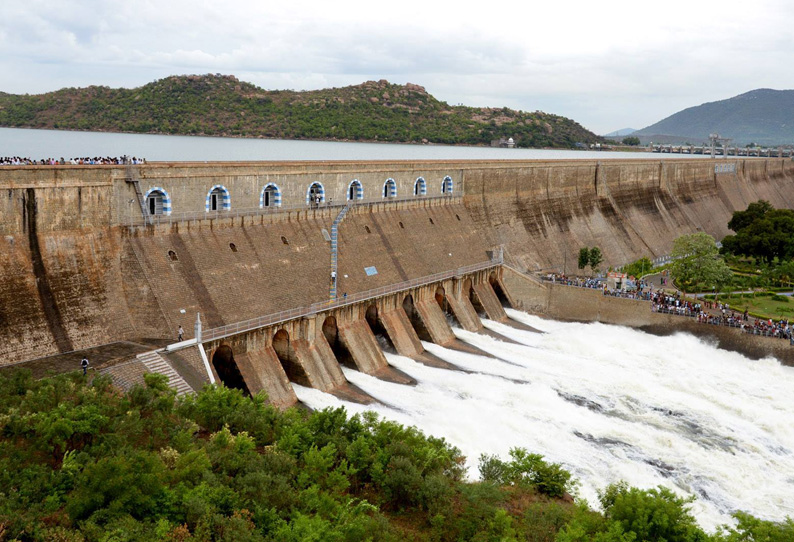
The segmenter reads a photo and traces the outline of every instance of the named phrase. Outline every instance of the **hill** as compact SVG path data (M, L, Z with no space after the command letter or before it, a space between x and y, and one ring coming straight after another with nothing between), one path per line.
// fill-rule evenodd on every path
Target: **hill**
M632 135L636 130L632 128L624 128L609 133L602 136L608 138L620 137Z
M0 92L0 126L117 132L306 139L350 140L485 145L502 137L513 137L519 147L549 147L572 148L576 142L597 142L599 137L570 119L541 112L530 113L503 108L480 108L450 105L435 98L417 84L396 85L384 80L367 82L353 86L312 91L266 90L231 76L214 75L168 77L135 89L112 89L107 87L67 88L41 95L14 95Z
M651 139L655 142L678 143L688 142L695 144L707 141L710 133L718 133L724 137L733 138L733 144L744 145L751 143L767 146L794 144L794 90L757 89L731 98L685 109L634 133L645 142Z

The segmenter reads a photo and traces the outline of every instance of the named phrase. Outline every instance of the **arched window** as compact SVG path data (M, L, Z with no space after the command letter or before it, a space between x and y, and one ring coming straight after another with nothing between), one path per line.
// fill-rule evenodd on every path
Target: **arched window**
M145 195L146 207L149 215L171 215L171 200L167 192L163 188L157 187L153 187L148 190Z
M347 192L347 200L363 200L363 188L361 183L358 179L354 179L349 185Z
M268 183L263 189L260 195L260 199L259 208L281 207L281 195L279 187L274 183Z
M396 182L391 177L385 181L383 188L383 198L395 198L397 194Z
M318 182L314 182L308 187L306 195L306 204L311 207L320 206L318 205L325 202L325 197L324 188L322 184Z
M453 181L450 176L446 176L443 180L441 190L442 194L447 195L452 195L453 191Z
M205 212L214 211L221 211L219 210L227 211L231 209L230 194L228 190L222 185L214 185L207 194L205 202Z
M420 177L416 179L414 186L414 190L413 192L415 196L425 196L427 193L426 182L424 178Z

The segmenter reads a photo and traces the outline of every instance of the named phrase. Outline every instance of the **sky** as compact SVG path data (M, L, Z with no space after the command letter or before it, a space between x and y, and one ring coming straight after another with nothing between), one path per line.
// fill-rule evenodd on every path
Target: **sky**
M397 84L415 83L449 104L540 111L568 117L600 135L627 127L641 129L685 108L724 99L758 88L793 89L794 3L789 0L703 0L517 1L487 2L419 0L368 2L353 0L223 0L3 0L0 18L0 92L37 94L62 88L95 85L132 88L172 75L218 73L232 75L266 89L308 90L345 86L383 78Z

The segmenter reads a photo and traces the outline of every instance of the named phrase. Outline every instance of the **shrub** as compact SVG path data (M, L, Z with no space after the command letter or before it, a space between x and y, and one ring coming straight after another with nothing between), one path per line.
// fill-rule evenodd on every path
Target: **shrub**
M606 518L612 522L620 524L621 530L626 533L635 533L637 541L656 542L694 542L707 539L704 532L697 526L688 506L695 498L685 499L678 497L670 490L661 486L655 489L644 490L636 488L629 488L624 482L608 486L600 496Z
M528 453L526 449L520 448L512 448L509 453L512 460L506 463L496 457L483 454L480 458L480 470L483 480L495 482L499 484L522 485L529 485L537 489L540 493L553 497L562 497L566 492L573 491L572 475L559 464L545 462L542 455Z

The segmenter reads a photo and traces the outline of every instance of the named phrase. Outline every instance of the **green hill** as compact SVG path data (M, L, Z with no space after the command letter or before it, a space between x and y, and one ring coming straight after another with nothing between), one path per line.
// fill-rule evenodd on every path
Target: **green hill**
M199 76L173 76L133 89L113 89L106 87L68 88L40 95L16 95L0 93L0 126L119 132L305 139L351 140L486 145L500 138L513 137L519 147L574 147L576 142L594 143L599 137L570 119L540 112L527 113L506 108L479 108L449 105L435 98L416 84L397 85L384 81L369 81L359 85L313 91L268 91L230 76L203 75Z
M680 111L652 125L633 133L645 142L651 139L655 142L676 143L688 142L695 144L707 141L710 133L719 133L722 137L733 138L733 144L744 145L751 143L767 146L794 144L794 90L757 89L729 99L707 103Z

